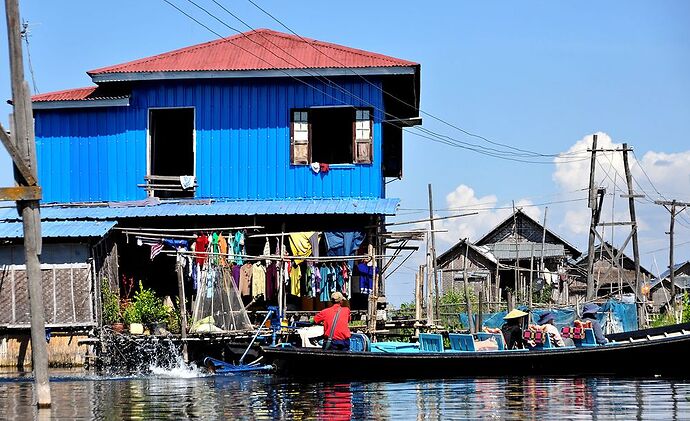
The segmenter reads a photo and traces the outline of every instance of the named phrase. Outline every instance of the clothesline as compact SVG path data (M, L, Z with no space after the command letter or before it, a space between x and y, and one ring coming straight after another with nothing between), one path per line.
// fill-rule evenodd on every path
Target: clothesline
M149 232L188 232L211 231L227 231L231 230L254 229L263 229L263 226L243 226L241 227L220 227L222 228L214 227L188 228L173 229L161 228L136 228L118 227L114 227L114 229L122 231L129 231L136 232L134 231Z
M242 254L225 253L221 253L205 251L199 252L195 251L179 250L175 251L171 250L163 250L161 253L172 255L178 254L191 255L221 256L231 258L239 258L253 260L274 260L278 261L283 260L299 260L323 262L350 260L360 260L368 258L370 255L344 256L322 256L318 257L312 256L296 256L288 255L284 256L272 255L260 255L258 256ZM374 258L391 258L396 256L388 255L373 255Z

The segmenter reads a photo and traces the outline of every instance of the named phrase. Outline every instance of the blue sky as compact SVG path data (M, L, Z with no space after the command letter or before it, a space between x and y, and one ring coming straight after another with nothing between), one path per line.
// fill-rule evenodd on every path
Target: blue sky
M690 1L587 1L575 2L532 1L518 2L478 1L417 2L409 1L352 1L336 9L333 2L295 0L288 2L256 1L301 35L416 61L422 64L421 110L466 130L504 144L546 154L558 154L576 147L587 136L598 132L612 145L626 142L635 148L634 175L651 200L663 197L690 201ZM161 0L105 2L79 1L49 2L21 1L22 18L30 22L30 50L37 87L41 93L91 85L85 71L212 40L215 36ZM439 253L460 237L477 238L504 216L513 199L541 219L544 207L533 204L573 200L583 195L572 191L587 185L586 172L580 164L534 164L501 160L426 140L410 132L405 137L404 179L389 184L388 196L402 198L399 220L425 217L427 184L432 182L439 216L451 213L443 209L487 203L477 217L442 224L448 233L440 236ZM666 266L668 213L659 207L640 201L642 263L651 268ZM583 201L549 204L548 225L581 249L586 249L582 218L588 211ZM284 29L246 1L218 1L255 28ZM388 292L393 303L412 298L414 258L391 281ZM464 141L492 146L425 115L424 128ZM169 0L222 34L233 35L232 31L201 12L186 0ZM614 180L623 187L622 179L606 169L620 169L613 156L601 160L599 179L613 191ZM10 98L6 42L3 34L0 55L0 96ZM195 0L234 28L247 29L208 0ZM11 184L10 161L4 153L0 154L0 185ZM686 213L677 230L677 244L690 240L690 214ZM607 211L625 219L623 201L606 203ZM690 246L681 243L676 251L678 261L690 259ZM0 105L0 121L6 128L9 105Z

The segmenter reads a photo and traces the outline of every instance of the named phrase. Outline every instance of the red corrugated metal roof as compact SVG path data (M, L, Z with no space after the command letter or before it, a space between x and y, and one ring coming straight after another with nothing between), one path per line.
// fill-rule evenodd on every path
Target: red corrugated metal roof
M94 93L97 87L93 86L94 87L79 88L59 91L36 95L32 96L32 101L35 102L60 101L83 100L90 99L89 96Z
M91 76L110 73L165 72L188 71L228 71L319 68L414 67L418 63L330 43L304 38L267 29L259 29L233 36L117 65L102 68L86 72Z
M128 97L122 92L116 92L113 90L107 90L102 87L92 86L93 87L78 88L53 92L31 96L32 102L68 101L108 100L113 99L124 98Z

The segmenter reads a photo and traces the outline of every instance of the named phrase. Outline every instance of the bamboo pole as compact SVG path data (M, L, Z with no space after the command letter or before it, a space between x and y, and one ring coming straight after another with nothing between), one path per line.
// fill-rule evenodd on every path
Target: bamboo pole
M468 247L466 247L463 262L463 278L464 292L466 304L466 308L470 332L474 333L474 328L472 319L471 304L469 296L467 276L467 269ZM467 239L465 239L464 242L467 243Z

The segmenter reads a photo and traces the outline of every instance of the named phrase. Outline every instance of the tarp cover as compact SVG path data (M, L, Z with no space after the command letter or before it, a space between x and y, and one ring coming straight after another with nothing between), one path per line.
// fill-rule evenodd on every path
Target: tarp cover
M638 329L637 312L635 304L629 304L614 300L610 300L603 304L596 316L606 334L633 331ZM566 308L562 309L536 309L530 312L530 324L536 324L542 313L551 312L555 315L555 325L560 328L566 326L571 326L575 320L581 317L573 308ZM504 322L503 318L507 313L507 311L493 313L487 313L482 315L482 326L494 328L500 328ZM463 327L469 327L467 313L459 313L459 320ZM523 311L528 311L527 306L518 306L517 308ZM477 314L473 314L473 321L477 321Z

